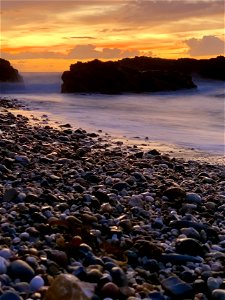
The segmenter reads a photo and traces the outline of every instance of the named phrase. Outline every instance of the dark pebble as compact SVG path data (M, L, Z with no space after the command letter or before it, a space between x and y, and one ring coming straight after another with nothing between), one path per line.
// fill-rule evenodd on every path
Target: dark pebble
M32 268L24 261L20 260L16 260L12 262L11 263L8 268L7 272L10 277L14 278L18 278L25 281L30 281L35 275L33 268Z
M127 285L127 279L126 275L123 270L119 267L113 267L110 272L111 275L114 283L118 286L121 287Z
M181 239L177 239L176 244L176 252L180 253L181 254L185 254L195 256L204 256L204 251L202 246L197 240L190 238L183 238Z
M12 292L8 291L8 292L3 293L0 298L0 300L22 300L22 299L16 292Z

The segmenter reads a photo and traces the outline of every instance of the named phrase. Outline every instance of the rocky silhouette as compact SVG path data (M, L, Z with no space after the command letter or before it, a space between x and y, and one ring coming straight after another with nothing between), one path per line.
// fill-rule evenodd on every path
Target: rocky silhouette
M181 89L188 89L196 87L192 79L192 74L197 74L203 77L221 80L225 80L224 69L225 71L225 58L222 56L206 60L200 60L185 58L176 60L146 57L142 56L143 57L127 58L117 61L111 61L103 62L99 60L95 60L83 63L79 62L70 66L70 70L63 73L62 76L63 83L61 89L62 93L80 93L84 92L97 93L105 93L114 94L126 92L132 92L137 93L146 92L169 91L173 91Z
M0 82L18 82L22 81L22 77L19 74L18 70L17 70L11 66L10 62L4 59L0 58Z

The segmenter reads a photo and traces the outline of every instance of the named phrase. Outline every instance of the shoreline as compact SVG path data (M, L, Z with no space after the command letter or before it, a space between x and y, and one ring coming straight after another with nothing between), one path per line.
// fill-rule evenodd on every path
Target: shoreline
M225 208L225 173L223 165L213 164L208 161L186 160L165 153L147 143L138 145L106 135L101 132L87 132L80 128L73 129L69 124L57 124L57 129L46 116L40 119L33 116L31 120L19 113L19 102L1 100L0 105L0 213L0 259L1 297L12 297L16 300L62 300L100 300L108 299L119 300L130 300L151 299L164 300L191 299L218 300L225 296L225 224L224 220ZM67 298L63 297L61 286L67 286Z
M185 161L192 160L196 161L200 163L207 163L212 164L225 165L225 155L219 154L215 154L202 150L196 149L191 147L172 144L167 142L150 140L151 138L132 137L117 135L100 130L92 130L89 128L85 131L94 131L98 133L102 138L106 137L112 143L119 143L123 144L127 146L136 146L145 151L149 148L156 148L162 153L166 155L172 156L178 159L184 159ZM14 103L12 108L9 110L13 113L20 114L28 118L31 125L36 126L43 126L48 125L56 129L61 129L60 126L64 123L60 120L57 120L54 116L46 112L36 110L32 110L25 104L16 99L13 99ZM77 126L74 125L70 128L79 128L83 129L82 125L77 124ZM11 101L10 97L2 97L7 101Z

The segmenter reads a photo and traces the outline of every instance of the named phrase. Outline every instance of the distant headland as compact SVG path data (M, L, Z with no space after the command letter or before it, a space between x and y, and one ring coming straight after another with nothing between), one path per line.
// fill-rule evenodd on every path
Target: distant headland
M99 93L114 94L130 92L133 93L151 92L166 91L173 91L183 89L189 89L197 87L191 78L194 74L206 78L217 80L225 80L225 56L219 56L215 58L198 60L190 58L170 59L155 58L142 56L143 57L126 58L116 61L111 61L103 62L97 59L87 62L78 62L70 66L70 70L63 72L62 77L63 83L61 89L61 93Z

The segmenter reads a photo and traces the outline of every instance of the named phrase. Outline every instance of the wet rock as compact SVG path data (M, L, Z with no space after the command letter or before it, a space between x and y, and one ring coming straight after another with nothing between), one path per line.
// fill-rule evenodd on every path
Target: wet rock
M167 189L166 190L163 194L165 196L171 201L172 201L176 199L184 199L186 195L186 193L182 188L178 187L171 187Z
M8 262L5 258L0 256L0 274L5 274L7 272L7 268L9 263Z
M142 256L146 256L150 258L156 258L156 259L160 257L163 252L163 248L150 241L144 240L137 240L135 244L134 243L134 247L138 249L139 254Z
M127 279L126 275L123 270L119 267L113 267L110 272L111 275L114 283L118 286L121 287L127 285Z
M80 281L78 278L73 275L67 274L59 274L54 280L48 289L44 297L44 300L75 300L73 299L80 300L88 300L92 299L93 294L95 286L92 284L85 282Z
M115 299L119 298L120 292L120 291L119 287L115 284L111 282L106 283L104 286L103 286L101 290L101 295L105 298L109 297L107 298Z
M190 192L186 194L185 200L190 203L200 204L202 203L202 199L201 196L196 193L190 193Z
M29 158L27 156L23 155L16 155L15 157L15 161L25 166L29 164L30 162Z
M215 289L212 293L212 299L215 300L225 300L225 289Z
M202 259L194 256L188 255L184 255L173 253L169 254L162 254L162 256L160 258L161 261L165 263L169 262L173 264L184 264L188 262L199 263L203 262L202 261Z
M87 277L87 281L93 283L98 283L102 276L103 275L101 271L97 269L92 269L88 271L87 271L86 275Z
M32 268L24 261L20 260L16 260L12 262L11 263L8 268L8 272L7 270L8 275L12 277L13 278L18 278L25 281L30 281L35 275L33 268Z
M195 256L204 256L205 252L203 249L202 245L197 240L190 238L184 238L180 239L179 237L176 242L176 251L181 254L185 254Z
M60 265L64 267L67 266L68 262L68 258L66 253L62 251L54 249L47 249L46 251L48 258L54 261Z
M122 191L124 188L125 190L130 188L130 185L128 183L124 182L117 182L119 183L115 183L112 187L112 189L114 189L118 191Z
M10 202L14 200L14 198L15 200L18 193L18 191L16 189L12 188L9 189L7 189L4 194L3 197L3 201L6 202Z
M23 300L19 295L19 294L15 292L7 291L8 292L3 292L3 293L0 298L0 300Z
M33 278L32 279L30 282L29 287L30 291L35 292L41 289L44 285L44 281L42 277L38 275Z
M186 283L179 278L175 276L172 276L168 278L163 280L161 283L163 289L168 292L171 296L179 298L182 297L189 297L192 295L193 291L193 289L191 285Z
M222 282L222 279L218 278L210 277L207 279L207 286L211 292L212 291L218 289L219 289L220 286Z

